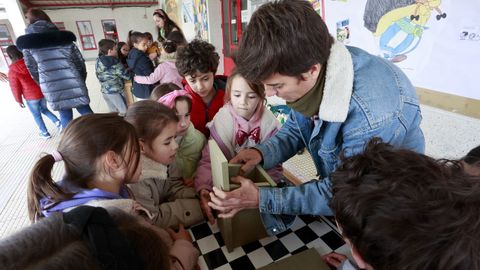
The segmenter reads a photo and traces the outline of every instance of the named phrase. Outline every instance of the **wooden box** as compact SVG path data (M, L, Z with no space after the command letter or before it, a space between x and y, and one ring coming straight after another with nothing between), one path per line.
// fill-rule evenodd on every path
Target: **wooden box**
M218 226L228 251L231 252L235 248L268 236L263 225L258 209L246 209L239 212L232 218L228 218L224 219L220 218L217 219ZM215 141L211 139L209 143L213 184L217 187L226 191L231 191L240 186L230 182L230 178L239 175L241 165L237 164L229 164L223 153ZM243 176L250 179L258 186L267 186L272 187L277 185L275 183L262 167L257 165L250 173Z

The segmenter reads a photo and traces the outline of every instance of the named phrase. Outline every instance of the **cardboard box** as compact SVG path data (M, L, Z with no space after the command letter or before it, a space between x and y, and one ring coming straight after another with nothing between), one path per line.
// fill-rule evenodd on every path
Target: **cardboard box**
M235 248L268 236L263 225L258 209L246 209L239 212L232 218L223 219L217 218L218 226L228 251L231 252ZM213 139L208 141L210 153L213 185L225 191L231 191L239 187L239 184L231 183L230 178L239 175L241 165L237 164L229 164L218 145ZM243 176L250 179L258 186L266 186L273 187L277 185L275 183L262 167L257 165L250 173Z

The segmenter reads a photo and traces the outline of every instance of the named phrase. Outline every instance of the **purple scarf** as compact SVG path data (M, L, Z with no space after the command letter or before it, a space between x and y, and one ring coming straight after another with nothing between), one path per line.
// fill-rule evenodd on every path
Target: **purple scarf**
M74 187L70 189L64 185L66 184L64 179L57 184L65 190L69 192L76 192L74 196L68 200L59 202L54 201L49 198L42 198L40 201L42 211L41 211L44 216L47 217L56 212L62 212L66 209L79 206L88 203L89 201L98 200L122 199L126 199L130 198L130 196L127 188L124 184L121 188L119 194L116 194L99 189L96 188L92 189L88 189L76 188L76 191Z

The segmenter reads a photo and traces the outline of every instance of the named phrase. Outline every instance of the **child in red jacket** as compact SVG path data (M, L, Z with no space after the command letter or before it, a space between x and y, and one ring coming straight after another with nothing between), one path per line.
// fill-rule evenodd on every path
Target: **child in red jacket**
M51 136L46 127L41 114L46 115L59 129L61 125L59 120L47 107L46 102L40 88L34 80L32 79L23 59L23 54L18 50L16 46L12 45L12 46L7 47L6 51L13 63L9 66L8 78L12 92L17 103L19 103L20 107L24 108L25 106L22 99L22 95L26 102L28 107L33 115L34 119L40 130L40 137L44 139L50 138Z
M192 97L191 116L191 121L195 128L200 131L208 138L209 136L209 130L205 125L212 120L215 115L224 104L224 98L226 81L226 77L222 76L215 76L219 62L219 56L213 45L205 41L199 40L194 40L177 51L176 66L180 75L184 76L187 83L184 88Z

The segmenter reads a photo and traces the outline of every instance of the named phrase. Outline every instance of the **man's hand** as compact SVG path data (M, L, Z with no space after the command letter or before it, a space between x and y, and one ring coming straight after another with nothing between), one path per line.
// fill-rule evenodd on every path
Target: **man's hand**
M249 208L258 208L259 202L259 191L257 186L250 180L241 176L237 176L232 178L232 182L238 183L242 186L234 190L229 192L225 192L213 186L213 192L210 193L211 202L208 203L209 206L221 212L219 215L220 218L229 218L234 216L238 212L244 209Z
M21 108L25 108L25 106L23 102L18 102L18 103Z
M254 148L249 148L251 149L246 149L242 150L234 157L229 161L229 163L234 164L244 164L241 168L241 173L244 174L249 172L257 165L261 162L263 158L261 152L258 150Z
M200 204L202 211L204 215L212 225L215 224L215 219L213 215L212 210L209 205L208 203L210 202L210 193L208 190L204 189L202 189L199 194L200 196Z
M338 253L332 252L331 253L321 256L322 260L329 265L334 267L337 268L346 260L349 259L344 255Z

